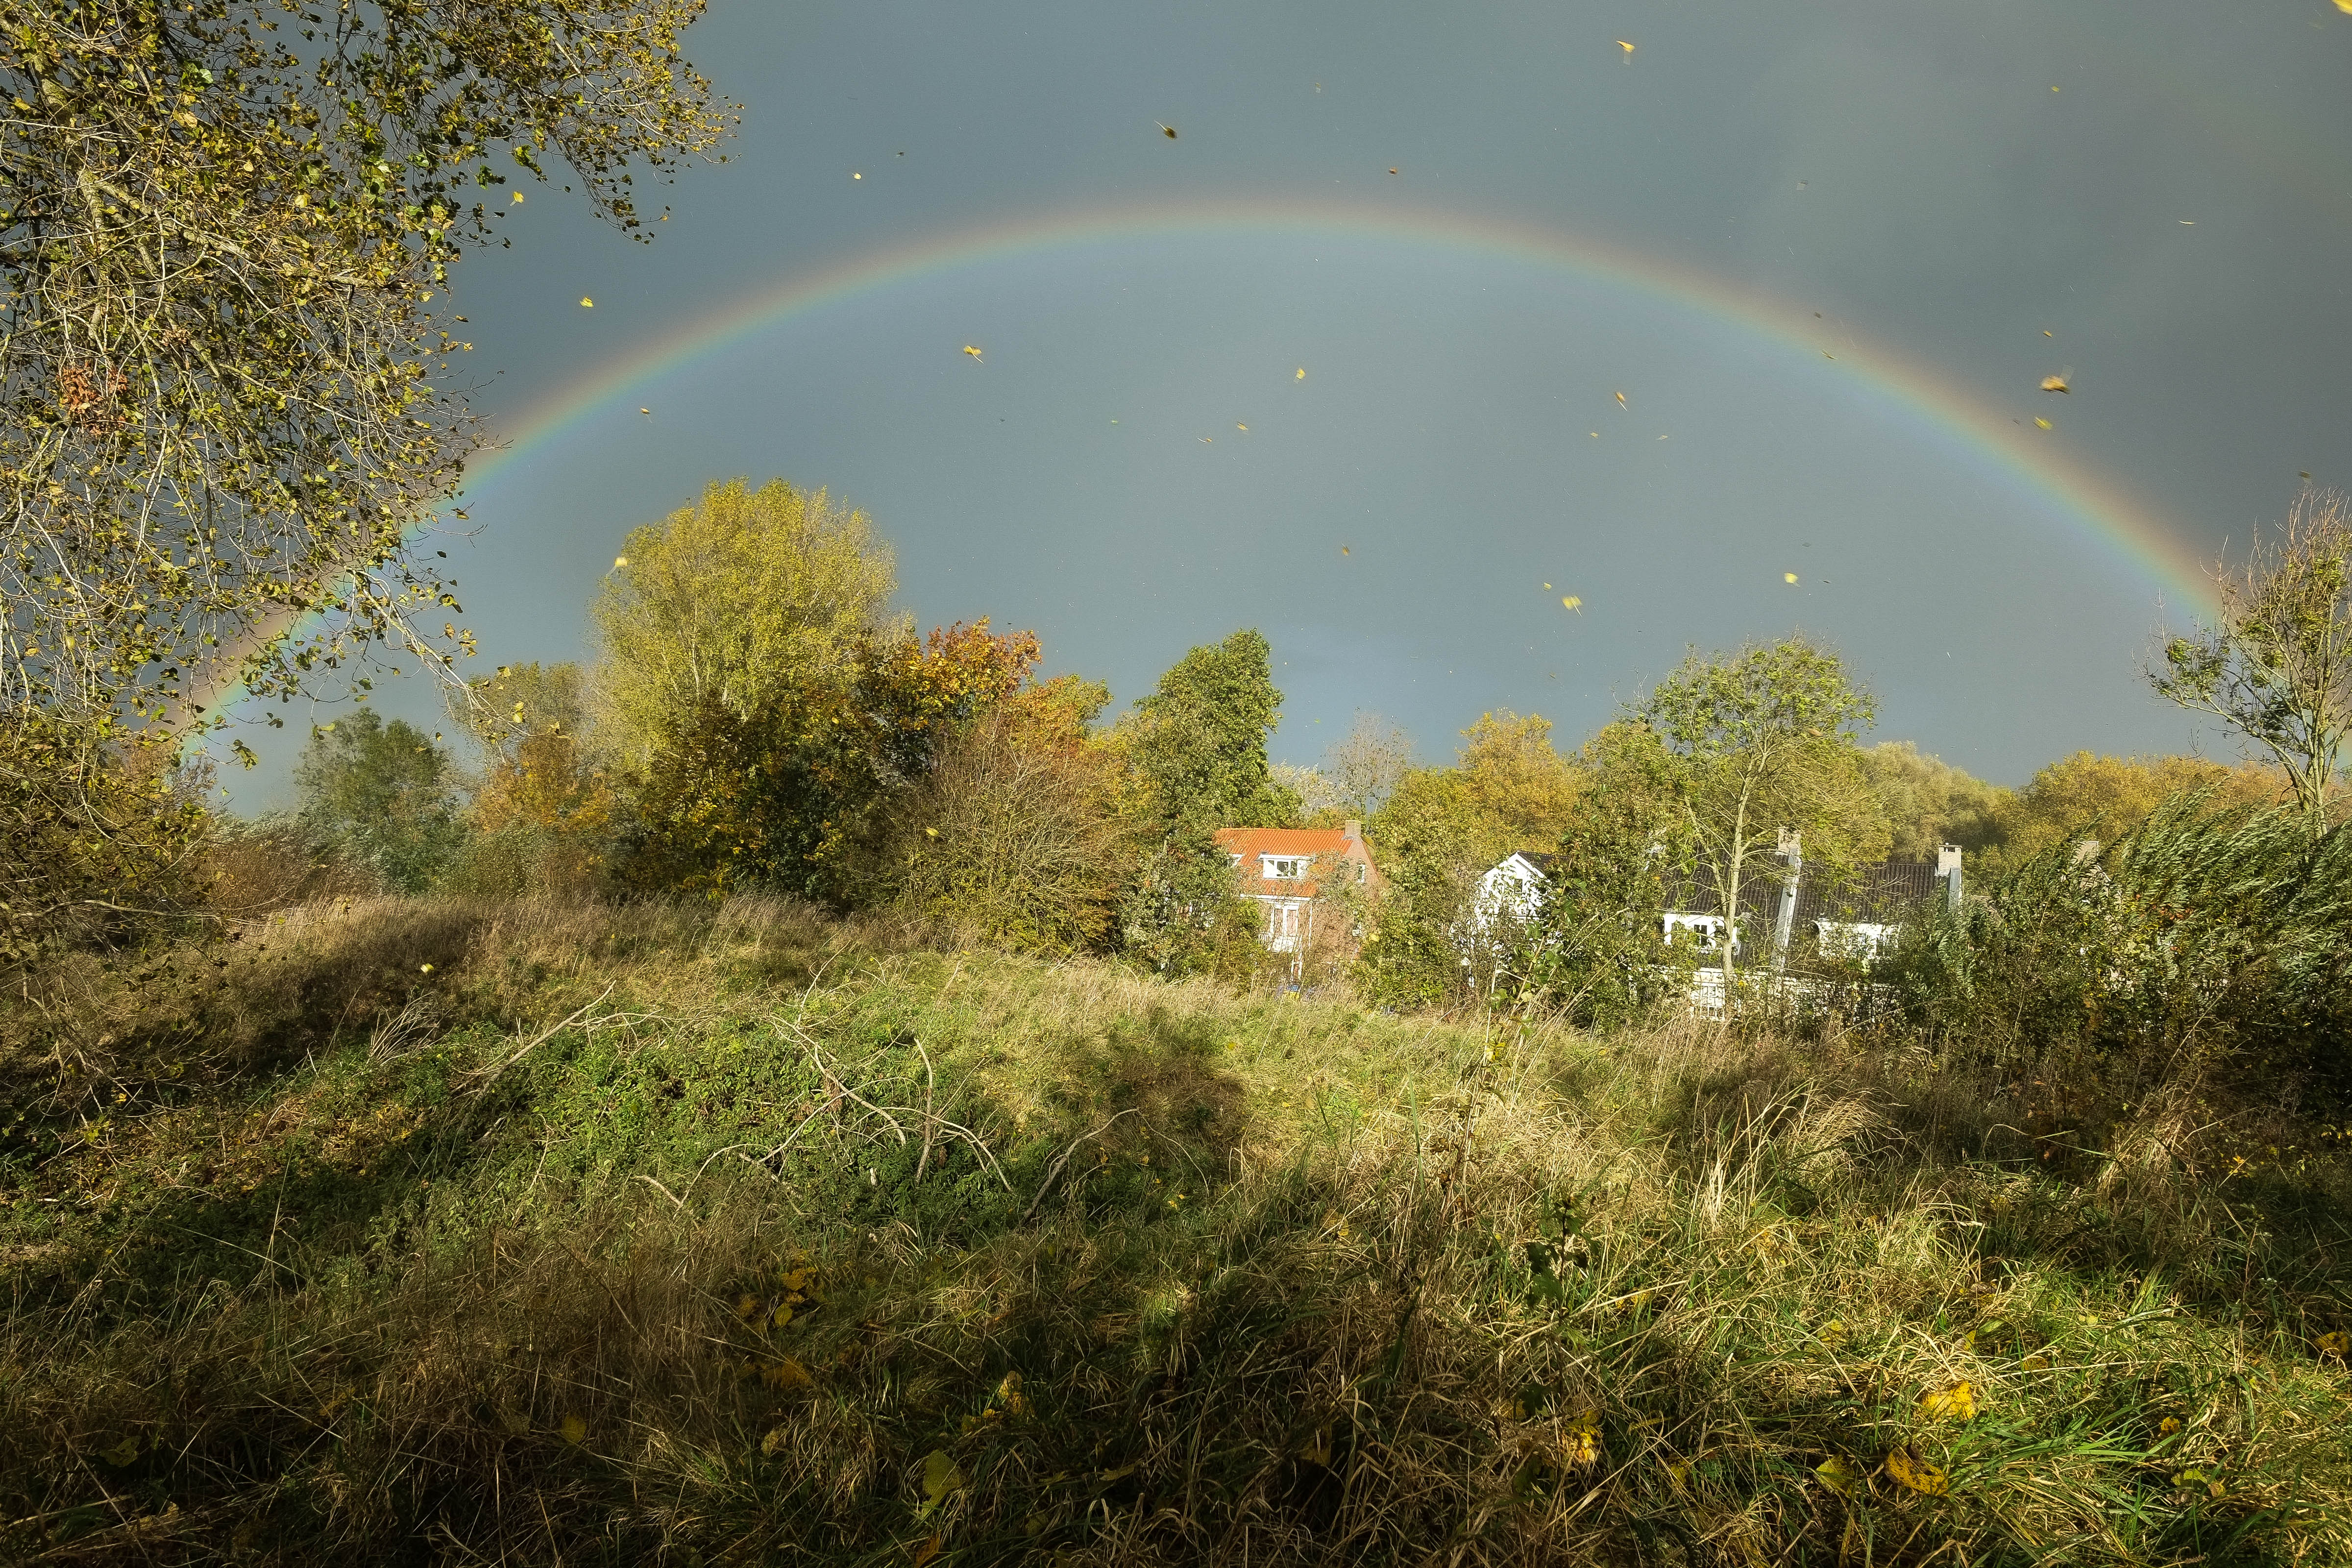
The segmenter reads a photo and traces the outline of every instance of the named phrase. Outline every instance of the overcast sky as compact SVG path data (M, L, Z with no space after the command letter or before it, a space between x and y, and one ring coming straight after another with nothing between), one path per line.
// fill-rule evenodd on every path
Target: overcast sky
M1436 761L1485 710L1542 712L1571 746L1682 656L1802 630L1836 645L1880 696L1879 738L1901 738L2006 784L2070 750L2179 751L2195 736L2136 676L2157 630L2191 616L2179 569L2281 516L2301 483L2352 481L2345 458L2352 200L2352 19L2329 0L1982 0L1978 4L1168 4L715 2L687 52L743 114L726 163L687 171L650 247L626 241L556 188L525 184L507 248L470 257L455 275L476 405L500 432L530 436L588 386L601 396L476 473L450 556L488 664L582 656L585 603L629 531L689 501L708 479L781 476L866 510L898 550L904 605L925 625L983 616L1043 636L1050 668L1106 679L1124 705L1188 647L1251 624L1272 638L1286 701L1276 756L1312 763L1360 708L1389 714ZM664 352L813 279L842 286L666 371ZM329 705L293 712L258 774L231 781L242 807L283 804L289 742ZM432 701L412 677L380 705L428 717Z

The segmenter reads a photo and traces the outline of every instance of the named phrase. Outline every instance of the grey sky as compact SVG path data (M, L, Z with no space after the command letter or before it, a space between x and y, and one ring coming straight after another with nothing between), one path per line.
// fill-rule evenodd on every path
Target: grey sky
M1949 430L1920 419L1840 343L1877 344L2002 419L2132 496L2192 556L2280 515L2301 479L2343 483L2352 214L2352 20L2327 0L2251 4L1624 5L797 5L719 0L688 52L745 113L727 164L687 174L650 247L623 240L556 190L524 184L510 248L469 258L457 275L478 407L510 429L607 364L762 289L977 226L1140 206L1270 205L1299 214L1297 228L1204 224L1033 249L855 295L613 397L609 408L489 472L466 497L473 532L448 547L488 663L580 655L585 601L627 530L688 501L707 479L780 475L866 509L898 549L905 605L926 624L982 616L1041 632L1052 668L1099 676L1129 700L1186 647L1253 623L1273 638L1287 700L1276 755L1311 762L1360 706L1402 721L1433 760L1485 709L1542 711L1571 744L1696 645L1809 631L1838 645L1882 696L1881 730L2006 783L2067 750L2179 750L2192 731L2135 679L2154 629L2184 613L2132 559ZM1818 340L1791 345L1710 310L1447 239L1493 218L1638 255L1821 313ZM299 714L236 795L249 807L278 799ZM1318 221L1334 205L1382 214L1377 232ZM413 679L381 705L428 711Z

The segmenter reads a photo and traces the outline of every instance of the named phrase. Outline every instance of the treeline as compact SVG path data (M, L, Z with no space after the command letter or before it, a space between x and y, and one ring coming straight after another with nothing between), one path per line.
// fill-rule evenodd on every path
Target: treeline
M1381 1002L1429 1006L1493 994L1497 975L1610 1016L1656 998L1655 915L1672 892L1699 883L1730 899L1774 875L1770 839L1785 826L1805 833L1810 860L1831 869L1962 845L1975 875L1998 875L2074 833L2113 841L2169 798L2197 789L2226 803L2269 803L2283 792L2274 771L2183 758L2067 757L2012 792L1901 743L1864 744L1874 709L1833 654L1800 641L1693 659L1616 722L1564 753L1543 718L1492 711L1470 726L1450 763L1419 765L1402 730L1367 711L1315 768L1269 767L1265 750L1281 706L1265 638L1247 629L1186 653L1131 710L1111 718L1107 687L1072 675L1040 679L1038 638L979 624L918 631L892 612L894 558L866 516L777 480L757 489L735 480L631 539L592 607L596 652L587 666L509 665L468 688L458 742L363 709L315 730L298 768L299 810L254 824L219 824L195 873L213 909L233 914L333 890L449 891L491 897L781 894L840 910L898 909L969 940L1053 955L1120 953L1158 972L1247 974L1267 963L1212 835L1216 827L1364 825L1385 884L1375 891L1325 879L1316 929L1344 935L1307 952L1297 975L1318 981L1342 965ZM1486 941L1473 901L1480 874L1518 850L1566 853L1549 932L1533 956Z
M634 534L592 608L597 652L587 667L511 665L471 684L461 715L467 749L365 708L314 730L297 770L298 810L226 831L204 859L214 908L247 910L332 889L439 890L492 896L780 894L840 910L898 908L967 939L1050 954L1122 952L1163 971L1247 970L1256 943L1210 836L1217 826L1292 824L1304 805L1269 770L1265 750L1280 705L1265 637L1247 629L1185 654L1130 710L1107 721L1108 687L1073 676L1039 679L1039 639L980 623L918 631L887 608L896 587L894 558L864 515L778 480L755 489L741 481L710 486L698 504Z

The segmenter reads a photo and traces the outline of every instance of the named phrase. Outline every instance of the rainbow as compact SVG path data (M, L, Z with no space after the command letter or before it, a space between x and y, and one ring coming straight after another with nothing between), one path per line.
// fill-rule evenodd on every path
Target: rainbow
M1709 272L1619 244L1517 221L1431 207L1265 198L1091 207L968 226L861 254L740 295L614 357L522 416L504 435L504 445L468 472L468 489L491 481L601 417L646 401L646 385L715 359L751 339L829 307L956 272L1049 252L1118 246L1173 236L1338 237L1485 256L1623 289L1816 360L1824 327L1810 311ZM2150 510L2114 482L1964 387L1838 321L1838 358L1885 405L1970 463L2041 499L2086 536L2116 552L2185 607L2210 608L2211 591L2200 563Z

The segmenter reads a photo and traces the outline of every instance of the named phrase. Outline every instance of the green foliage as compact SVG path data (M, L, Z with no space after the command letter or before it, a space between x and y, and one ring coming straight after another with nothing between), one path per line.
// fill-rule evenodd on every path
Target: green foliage
M2079 752L2042 768L2021 791L2001 804L1995 815L1995 837L1983 856L1984 869L1996 875L2017 867L2069 837L2086 837L2108 845L2133 830L2169 800L2191 791L2207 792L2216 803L2251 807L2274 805L2285 793L2284 776L2275 771L2249 764L2230 765L2191 756L2115 757Z
M1118 904L1134 858L1129 828L1118 813L1112 756L1087 740L1086 725L1108 700L1108 688L1066 677L1017 694L951 740L925 780L898 803L886 867L903 906L971 941L1055 956L1107 949L1117 928Z
M2341 1152L2258 1180L2148 1167L2126 1140L2042 1163L2003 1085L1906 1041L1822 1050L1696 1026L1611 1035L1376 1017L1331 998L1283 1001L1094 963L908 953L782 906L467 906L436 900L281 928L269 948L188 949L170 973L79 970L0 1012L0 1239L12 1263L8 1333L0 1339L0 1553L12 1561L595 1561L940 1557L1188 1561L1245 1531L1264 1561L1416 1562L1452 1541L1467 1564L1699 1561L1711 1540L1767 1562L2328 1563L2352 1554ZM278 1044L232 1069L222 1047L257 1012Z
M864 512L836 507L824 490L804 491L776 479L754 490L741 479L709 485L698 503L630 534L622 561L605 579L591 609L600 650L592 684L597 742L615 758L640 765L699 712L747 723L757 712L789 710L806 691L849 689L879 647L899 641L907 628L886 624L886 605L895 589L895 559Z
M1514 851L1549 849L1574 816L1578 787L1577 772L1551 747L1548 720L1504 711L1486 713L1463 732L1464 742L1451 767L1407 769L1367 829L1388 882L1362 956L1362 973L1374 995L1394 1005L1424 1006L1460 994L1467 984L1490 984L1495 944L1474 939L1471 907L1478 879L1488 868Z
M1903 997L1908 1018L1968 1053L2008 1068L2079 1073L2070 1090L2123 1102L2169 1090L2196 1095L2224 1078L2237 1096L2296 1103L2330 1117L2352 1107L2352 832L2340 825L2314 839L2300 808L2221 806L2209 791L2178 795L2110 847L2075 835L2042 848L1958 912L1937 907L1914 924L1885 974Z
M1622 722L1606 727L1587 745L1581 756L1583 785L1574 816L1559 841L1549 877L1515 965L1530 994L1543 999L1581 1027L1617 1029L1636 1021L1662 1001L1686 992L1696 950L1664 942L1662 918L1674 893L1687 881L1690 850L1682 768L1646 725Z
M315 729L296 767L299 820L313 837L394 891L419 892L435 886L466 837L466 826L457 809L450 758L433 738L402 720L386 721L364 705L338 721Z
M1150 795L1150 812L1160 822L1196 828L1286 826L1297 818L1297 801L1273 783L1267 764L1266 742L1278 721L1282 694L1273 686L1269 644L1259 632L1244 628L1219 644L1194 647L1163 675L1154 691L1137 700L1126 752Z
M1696 864L1727 918L1738 918L1744 888L1759 877L1779 874L1772 857L1782 832L1800 833L1805 858L1834 872L1884 857L1889 831L1859 762L1857 736L1875 717L1873 698L1852 682L1837 655L1799 637L1706 658L1693 651L1638 710L1683 771L1682 796ZM1732 976L1734 943L1720 946L1726 980ZM1756 952L1754 935L1746 935L1747 951Z

